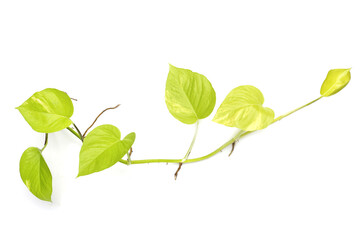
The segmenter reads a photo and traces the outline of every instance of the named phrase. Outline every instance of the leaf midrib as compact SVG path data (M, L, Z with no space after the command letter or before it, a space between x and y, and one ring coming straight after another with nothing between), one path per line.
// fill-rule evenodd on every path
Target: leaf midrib
M186 93L184 89L182 84L181 84L180 80L176 79L178 80L176 80L180 86L181 90L186 97L186 99L188 103L191 107L191 109L195 116L198 121L199 119L199 117L198 117L196 112L195 111L194 107L191 102L190 103L189 97ZM192 78L191 80L193 80Z
M100 155L101 155L110 148L112 147L116 144L121 142L123 140L120 139L114 142L106 148L99 153L95 158L94 156L94 161L97 161ZM94 149L93 147L92 149Z
M54 115L65 118L70 120L70 117L69 117L62 115L54 113L46 112L38 111L26 108L26 107L21 106L17 108L23 110L30 112L34 112L44 114L50 115Z
M248 105L235 108L235 110L239 110L243 108L254 106L259 106L264 109L266 108L262 106L264 105L260 104L248 104Z

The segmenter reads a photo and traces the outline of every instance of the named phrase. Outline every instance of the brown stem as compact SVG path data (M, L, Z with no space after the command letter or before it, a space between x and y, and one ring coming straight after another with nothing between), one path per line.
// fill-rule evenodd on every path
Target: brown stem
M88 128L84 133L83 136L84 139L86 135L86 134L91 128L95 123L100 116L106 111L111 109L115 109L121 105L119 104L114 107L111 107L107 108L100 113L96 118L94 121Z
M70 99L74 101L79 101L77 99L69 97ZM66 92L65 93L68 95Z
M235 147L236 142L235 140L232 144L232 148L228 156L230 157L233 152Z
M177 170L174 175L175 181L177 179L178 173L179 172L181 168L183 163L181 162L180 161L179 166Z

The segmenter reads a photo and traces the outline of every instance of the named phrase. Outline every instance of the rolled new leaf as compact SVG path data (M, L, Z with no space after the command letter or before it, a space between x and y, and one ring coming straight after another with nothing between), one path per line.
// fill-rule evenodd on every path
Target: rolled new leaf
M106 124L97 127L88 134L85 138L82 147L80 151L79 170L78 176L82 176L101 171L108 168L112 166L116 163L129 151L135 140L135 133L131 133L126 136L122 141L121 138L121 134L118 128L112 125Z
M210 115L214 108L216 100L216 94L209 80L204 76L186 69L178 68L170 65L170 68L166 84L165 100L169 112L178 120L186 124L192 124L199 120L207 117Z
M214 117L213 121L230 127L235 127L245 131L252 131L259 130L265 128L273 122L274 118L274 113L272 109L262 106L264 102L264 97L260 90L253 86L247 85L243 85L245 86L240 86L234 89L227 95L225 99L222 103Z
M321 88L320 92L322 96L327 97L335 94L344 88L349 82L351 78L350 69L333 69L328 72L327 76L322 85Z
M69 126L73 122L69 119L72 115L74 110L72 102L70 98L66 93L56 89L48 88L34 94L21 105L17 108L28 123L35 131L43 133L50 133L54 132L59 131Z
M29 190L33 194L39 199L47 201L51 201L52 187L52 176L50 171L43 157L39 148L33 147L29 147L31 148L26 149L22 155L20 161L20 173L22 180Z

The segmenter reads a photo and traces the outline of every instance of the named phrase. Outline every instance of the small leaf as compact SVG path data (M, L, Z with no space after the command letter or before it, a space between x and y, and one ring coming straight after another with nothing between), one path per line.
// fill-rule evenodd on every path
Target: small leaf
M350 69L333 69L328 72L327 76L322 85L320 91L321 95L327 97L335 94L344 88L349 82L351 78Z
M73 115L73 105L71 100L68 95L64 92L52 88L48 88L39 92L37 92L33 95L20 106L17 108L28 123L35 131L45 133L49 133L59 131L69 126L72 122L69 118Z
M213 120L215 122L231 127L236 127L242 130L247 131L253 131L262 129L267 127L274 119L274 113L272 109L263 107L262 105L264 102L264 98L261 92L255 87L248 85L243 85L245 86L240 86L234 89L228 94L223 102L219 108Z
M105 169L110 167L119 161L129 150L135 140L135 133L131 133L126 136L122 141L121 136L119 129L112 125L105 124L97 127L88 134L85 138L80 152L79 171L78 176L82 176L101 171Z
M186 124L192 124L199 120L207 117L210 115L214 108L216 100L216 94L211 84L206 77L198 73L196 73L186 69L177 68L171 65L170 68L166 84L165 100L168 109L173 116L180 121Z
M50 171L41 153L41 150L35 147L31 147L26 149L22 155L20 161L20 173L22 180L27 187L30 191L32 193L39 199L47 201L51 201L52 187L52 176Z

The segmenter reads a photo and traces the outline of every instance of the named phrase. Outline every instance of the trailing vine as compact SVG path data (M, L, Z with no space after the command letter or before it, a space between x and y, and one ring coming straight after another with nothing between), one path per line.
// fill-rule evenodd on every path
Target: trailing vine
M253 86L245 85L234 88L226 97L215 114L213 121L228 127L234 127L238 129L235 136L207 155L195 158L190 158L191 152L195 142L200 119L207 118L212 112L215 106L216 94L210 82L204 75L170 65L165 92L165 99L168 110L176 119L186 124L196 124L196 129L190 145L183 158L175 159L149 159L137 160L131 159L132 147L136 137L134 131L121 139L120 129L110 124L101 125L91 130L98 118L106 111L117 108L119 105L105 109L97 116L92 124L82 134L74 122L70 119L74 111L72 100L65 92L52 88L48 88L35 93L21 105L17 108L33 130L46 134L43 148L31 147L25 150L20 159L20 175L25 185L37 198L47 201L51 201L52 189L52 175L42 154L48 143L48 134L66 129L79 139L82 143L79 158L79 169L78 176L83 176L104 170L119 162L126 165L148 163L178 163L179 167L175 174L175 180L183 164L205 160L215 155L228 146L232 147L229 157L234 150L236 142L241 138L255 131L263 129L303 108L312 104L324 97L328 97L337 93L347 85L351 78L350 69L334 69L329 71L321 87L320 92L321 96L304 105L276 118L273 110L263 106L264 98L260 90Z

